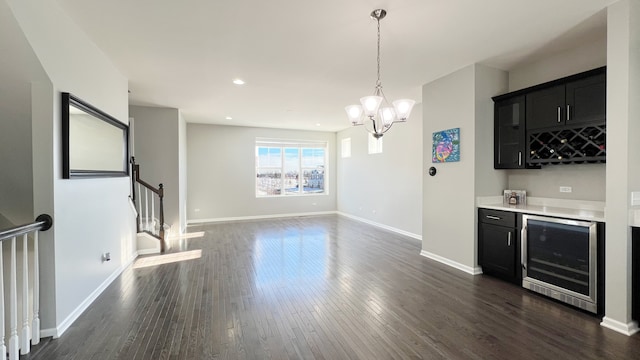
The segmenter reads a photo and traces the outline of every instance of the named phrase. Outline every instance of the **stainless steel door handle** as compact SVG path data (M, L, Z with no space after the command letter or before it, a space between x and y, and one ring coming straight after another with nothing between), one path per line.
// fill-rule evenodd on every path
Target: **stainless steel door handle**
M510 248L511 244L511 242L512 234L510 230L508 233L508 245Z
M571 105L567 104L566 109L566 120L569 121L570 121L570 106Z
M518 165L521 166L522 164L522 152L519 152L518 155Z
M501 220L503 219L497 216L487 215L486 214L486 218L494 220Z
M521 261L522 269L526 272L527 267L526 266L527 261L526 260L526 238L525 236L527 227L525 226L524 225L521 231ZM525 274L527 273L523 274L523 277L527 275Z

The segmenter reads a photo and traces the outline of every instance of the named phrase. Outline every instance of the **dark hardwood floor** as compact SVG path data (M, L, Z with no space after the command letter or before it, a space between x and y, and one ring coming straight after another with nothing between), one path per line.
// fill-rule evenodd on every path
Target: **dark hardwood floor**
M215 224L188 228L190 232L204 231L204 237L184 239L175 248L185 252L165 255L160 259L176 261L153 265L154 257L146 257L123 273L59 339L54 339L37 354L24 357L34 359L409 359L640 359L640 336L628 337L599 326L600 319L488 276L472 276L420 256L420 242L339 216L318 216L297 218Z

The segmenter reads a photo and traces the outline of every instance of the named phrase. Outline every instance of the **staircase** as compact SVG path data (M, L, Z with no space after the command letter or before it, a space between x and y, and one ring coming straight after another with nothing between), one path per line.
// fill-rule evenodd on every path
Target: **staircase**
M26 355L30 353L32 347L40 343L40 275L39 244L39 232L50 229L54 221L48 214L41 214L32 223L0 229L0 353L12 360L18 360L20 355Z
M169 227L164 222L164 190L162 182L156 188L140 178L140 165L135 163L135 158L131 156L132 174L132 203L137 215L137 229L139 243L145 239L151 239L159 244L159 252L163 253L166 246L165 235Z

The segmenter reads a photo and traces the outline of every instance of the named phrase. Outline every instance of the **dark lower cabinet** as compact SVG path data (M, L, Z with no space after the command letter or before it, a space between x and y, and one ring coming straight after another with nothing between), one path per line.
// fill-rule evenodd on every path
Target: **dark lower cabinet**
M478 235L479 245L479 264L482 268L484 274L495 276L514 283L520 285L522 280L521 274L520 253L520 222L517 220L521 219L520 214L504 211L488 209L479 209L479 231Z
M640 228L636 227L632 227L632 318L637 321L640 321Z

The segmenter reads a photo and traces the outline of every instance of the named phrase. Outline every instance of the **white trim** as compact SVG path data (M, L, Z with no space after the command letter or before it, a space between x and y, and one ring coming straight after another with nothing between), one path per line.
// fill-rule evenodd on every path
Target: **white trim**
M628 323L624 323L605 316L600 324L602 326L617 332L625 335L630 336L640 331L640 328L638 328L638 324L635 320Z
M161 252L158 246L158 249L153 248L147 249L142 249L137 251L138 255L143 255L158 254Z
M48 337L59 338L73 323L95 300L125 269L131 265L138 255L138 251L131 254L131 259L117 269L95 290L65 319L57 325L57 327L52 329L50 328L41 330L41 337Z
M263 215L249 216L233 217L217 218L199 219L195 219L187 220L187 226L209 223L224 222L230 221L253 220L267 219L278 218L295 217L306 216L325 215L336 214L336 211L323 211L319 212L294 213L284 214Z
M139 255L143 255L158 254L161 252L161 244L160 240L153 236L152 236L145 232L141 232L136 234L136 247L138 247L138 241L141 237L149 240L153 241L153 247L149 247L142 249L138 248L137 250L137 254Z
M137 219L138 216L138 212L135 206L135 204L131 196L128 196L129 204L133 213Z
M471 267L454 261L432 253L422 250L420 253L420 255L439 262L467 273L473 275L479 275L483 273L481 267Z
M352 215L338 211L336 213L339 215L368 224L374 226L393 232L421 241L423 236L416 234L403 230L383 224L379 223L363 218Z
M50 328L46 329L41 329L40 334L41 338L51 337L53 338L57 338L56 333L56 329L54 328Z

